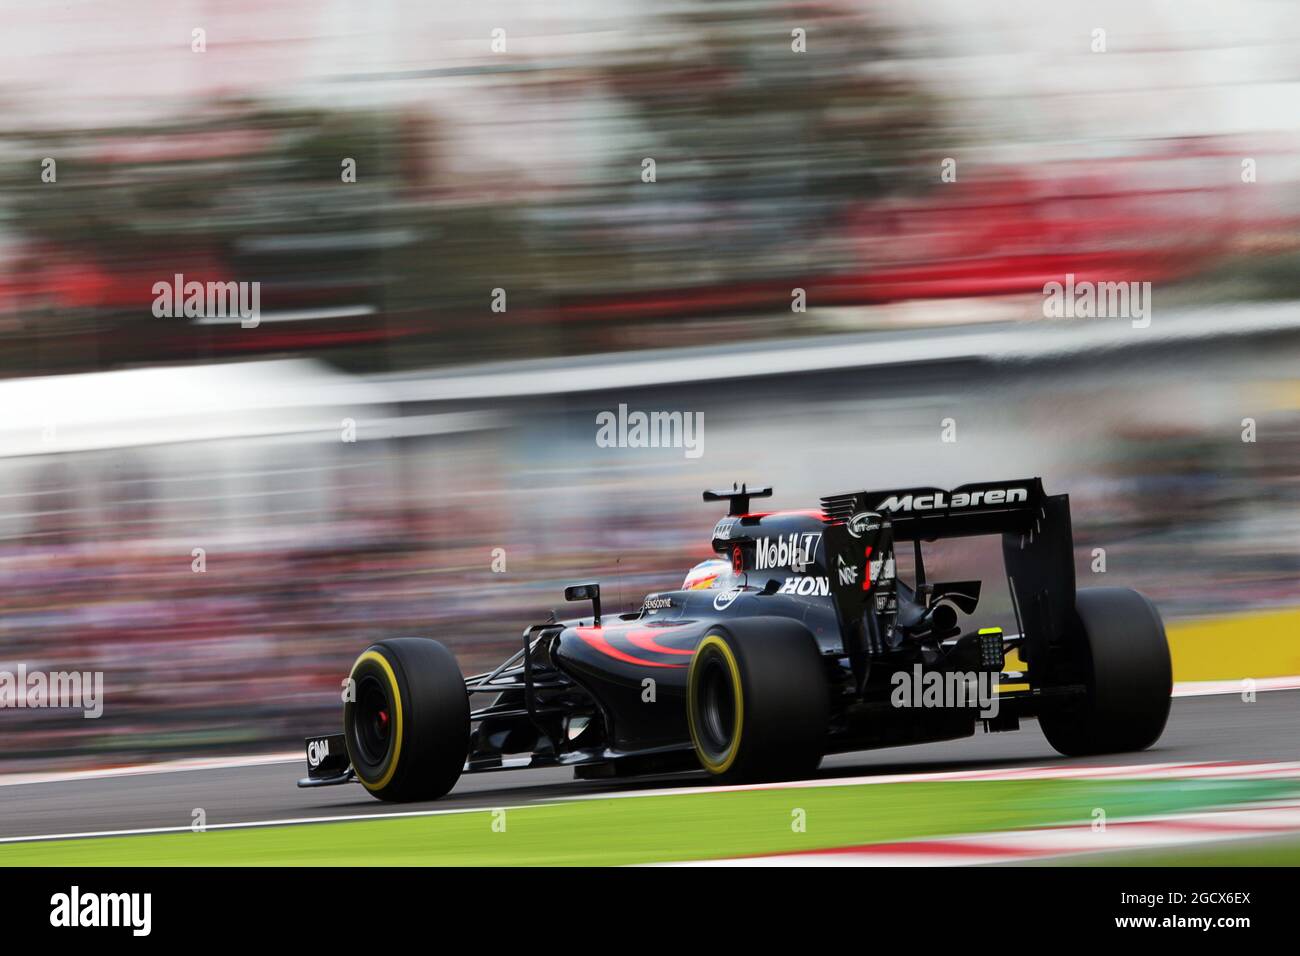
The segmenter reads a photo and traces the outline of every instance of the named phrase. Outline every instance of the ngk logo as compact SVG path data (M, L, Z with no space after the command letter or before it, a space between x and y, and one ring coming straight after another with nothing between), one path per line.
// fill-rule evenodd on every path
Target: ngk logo
M760 570L788 568L801 573L813 561L821 536L821 532L805 532L759 539L756 544L756 568Z

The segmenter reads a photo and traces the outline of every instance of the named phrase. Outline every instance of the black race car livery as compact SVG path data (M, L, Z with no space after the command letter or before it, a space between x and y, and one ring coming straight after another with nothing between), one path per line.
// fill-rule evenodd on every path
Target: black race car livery
M1017 729L1022 718L1035 717L1053 746L1069 755L1145 748L1161 735L1169 709L1171 669L1161 618L1151 602L1134 591L1110 588L1076 591L1068 496L1046 494L1037 478L940 488L893 489L830 495L811 511L751 511L751 500L771 496L769 487L705 491L704 500L727 502L729 512L713 527L712 544L723 572L700 574L693 586L650 594L633 613L602 614L599 583L571 585L564 596L590 605L581 618L526 627L518 651L491 671L464 677L447 647L429 637L382 640L360 654L345 684L342 732L307 738L308 787L357 781L382 800L430 799L448 792L462 773L523 767L572 766L579 778L700 770L723 782L781 779L813 773L824 754L970 736L980 724L991 733ZM968 534L1000 536L1005 580L1016 625L1013 631L976 622L983 581L927 581L922 544ZM912 581L900 580L895 546L911 545Z

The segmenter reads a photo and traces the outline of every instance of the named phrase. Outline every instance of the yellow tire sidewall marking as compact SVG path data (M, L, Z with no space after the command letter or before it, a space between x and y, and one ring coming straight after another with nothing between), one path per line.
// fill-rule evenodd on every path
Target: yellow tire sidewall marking
M738 754L743 725L743 694L738 663L732 650L723 637L715 633L706 635L697 647L688 676L688 721L691 735L697 756L708 771L717 774L725 773L732 766ZM705 754L699 744L699 735L696 724L694 704L700 669L697 665L701 652L710 647L715 648L726 663L731 676L735 706L735 716L731 744L724 759L720 761L711 761Z
M353 676L361 664L368 660L374 661L385 673L390 685L395 714L395 739L393 752L386 771L381 778L373 783L366 780L358 773L357 777L368 790L375 791L382 790L391 780L398 766L403 738L403 715L400 689L390 662L378 651L365 651L354 663L352 670Z

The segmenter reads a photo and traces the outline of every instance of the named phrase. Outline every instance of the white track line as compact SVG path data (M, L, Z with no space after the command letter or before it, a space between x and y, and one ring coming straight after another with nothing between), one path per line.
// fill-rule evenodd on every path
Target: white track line
M190 825L160 827L29 835L0 838L0 844L39 842L58 840L193 832L197 835L207 831L288 826L356 821L366 821L474 813L489 813L552 806L557 804L536 803L532 804L495 807L488 806L412 811L352 814L208 824L199 832Z
M7 786L111 778L129 776L183 772L200 770L233 769L293 762L306 762L302 750L289 753L238 756L223 758L188 758L165 762L81 770L20 773L0 775L0 787Z
M963 782L1050 779L1217 779L1300 778L1300 761L1255 763L1231 762L1165 763L1097 766L1045 765L1022 768L888 774L818 779L749 785L681 787L573 795L561 798L565 801L597 800L731 792L927 782Z
M1248 689L1257 692L1300 689L1300 676L1286 676L1284 677L1258 678L1212 681L1181 682L1174 684L1172 696L1176 698L1187 697L1242 694Z
M200 770L236 769L285 763L306 762L302 751L212 758L189 758L146 764L79 770L0 774L0 787L19 785L113 778L117 777L194 771ZM1186 697L1239 695L1246 689L1243 680L1181 682L1174 685L1172 696L1176 698ZM1300 676L1253 679L1253 690L1257 692L1300 690ZM878 782L868 778L859 778L854 782ZM905 778L892 777L887 779L900 780ZM655 793L677 792L660 790ZM637 792L622 795L641 795Z

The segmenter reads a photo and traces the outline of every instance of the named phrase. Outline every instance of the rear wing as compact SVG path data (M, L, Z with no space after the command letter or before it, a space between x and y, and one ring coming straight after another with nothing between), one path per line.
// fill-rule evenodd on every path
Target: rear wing
M821 499L826 522L851 528L855 523L869 525L883 518L891 527L894 540L929 541L942 538L1000 534L1011 597L1027 657L1036 659L1041 672L1051 666L1052 650L1064 643L1073 622L1076 592L1072 532L1068 495L1046 495L1039 478L968 484L950 490L928 487L846 493Z
M856 492L829 496L822 499L823 511L828 519L848 521L853 515L865 512L888 515L896 540L931 540L940 538L1001 533L1027 533L1042 522L1047 499L1040 478L969 484L950 490L928 487Z

